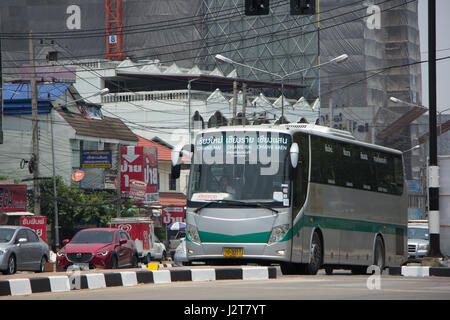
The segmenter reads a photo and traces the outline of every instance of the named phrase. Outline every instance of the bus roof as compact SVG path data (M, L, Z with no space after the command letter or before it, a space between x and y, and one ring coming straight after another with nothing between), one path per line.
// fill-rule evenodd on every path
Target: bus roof
M250 125L244 126L240 125L238 126L225 126L205 129L199 132L200 133L227 132L244 131L259 131L263 130L268 131L292 134L298 132L303 132L308 134L320 136L329 138L340 141L367 147L390 153L401 154L403 153L398 150L374 144L359 141L348 131L331 128L319 125L302 123L291 123L287 124L276 125L272 124Z

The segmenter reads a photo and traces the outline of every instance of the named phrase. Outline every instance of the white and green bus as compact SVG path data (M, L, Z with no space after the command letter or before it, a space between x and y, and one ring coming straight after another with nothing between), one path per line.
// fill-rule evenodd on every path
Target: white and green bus
M369 265L375 265L381 268L401 265L407 258L407 197L405 189L402 152L395 150L358 141L347 132L311 124L285 124L281 125L233 126L207 129L199 133L192 148L193 154L188 187L186 217L187 252L189 261L205 261L213 264L254 262L264 264L279 263L284 273L303 273L316 274L321 267L328 273L337 268L351 269L355 273L364 273Z

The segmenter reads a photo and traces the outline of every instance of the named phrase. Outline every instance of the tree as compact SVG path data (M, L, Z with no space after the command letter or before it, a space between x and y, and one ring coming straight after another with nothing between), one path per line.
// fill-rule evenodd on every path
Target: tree
M75 184L66 185L59 175L56 179L58 210L58 224L60 227L60 239L70 238L74 235L78 225L87 224L93 224L99 227L107 227L111 219L116 216L116 206L117 200L115 192L100 190L89 190L81 189ZM54 221L54 208L53 185L53 180L46 180L40 182L41 194L41 213L47 217L47 223L53 225ZM122 199L122 211L121 215L126 215L127 210L134 205L134 201Z

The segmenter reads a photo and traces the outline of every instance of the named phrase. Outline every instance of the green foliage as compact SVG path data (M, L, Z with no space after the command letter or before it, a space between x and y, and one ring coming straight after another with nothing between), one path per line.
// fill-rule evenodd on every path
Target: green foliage
M80 189L77 184L66 185L63 181L61 177L56 177L58 212L58 224L60 227L60 239L71 238L79 226L88 224L100 227L107 227L111 219L116 216L116 193L102 190L88 190ZM47 216L47 223L53 225L54 217L53 180L46 180L40 182L41 192L41 214ZM126 214L127 211L134 203L128 200L122 200L122 215Z

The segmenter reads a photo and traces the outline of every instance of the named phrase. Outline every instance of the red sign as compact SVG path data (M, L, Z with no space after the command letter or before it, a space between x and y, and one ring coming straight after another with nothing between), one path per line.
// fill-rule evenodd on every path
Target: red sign
M2 184L0 187L0 212L12 212L27 211L27 185Z
M143 250L151 250L150 238L150 234L152 231L153 225L149 223L141 223L137 222L135 223L131 222L127 223L125 222L123 223L111 223L111 227L120 229L126 231L130 236L133 241L139 240L143 244Z
M148 201L151 202L152 196L158 192L157 188L158 182L157 148L145 148L141 146L122 146L121 169L121 192L123 193L130 194L132 184L132 180L139 181L143 181L146 185L144 200L144 202Z
M20 220L20 225L22 226L29 227L29 228L34 230L45 243L47 241L46 236L46 217L44 216L28 217L22 216Z
M180 206L178 207L166 207L162 209L162 223L168 225L175 222L185 222L184 213L184 206Z
M145 182L132 179L130 183L130 190L129 195L132 197L136 199L141 199L141 200L145 199L145 195L147 187L147 185Z
M83 179L85 175L85 174L83 170L75 170L77 171L73 172L72 176L72 180L76 182L78 182L82 180L83 180Z

